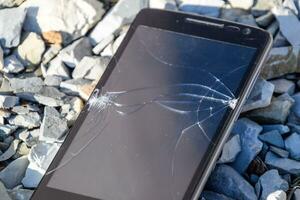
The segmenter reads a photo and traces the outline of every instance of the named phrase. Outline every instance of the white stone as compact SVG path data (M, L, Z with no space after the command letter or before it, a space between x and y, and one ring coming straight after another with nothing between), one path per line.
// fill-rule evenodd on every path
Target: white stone
M24 25L24 29L29 32L35 32L39 33L51 31L59 31L65 34L65 37L77 38L82 36L86 34L89 29L95 25L101 18L104 13L103 7L102 3L96 0L52 0L48 1L34 0L28 0L20 6L28 9L28 13Z
M278 190L268 195L266 200L286 200L287 198L287 197L286 193L282 190Z
M100 21L92 32L91 31L90 37L92 40L92 44L95 45L99 43L110 35L114 34L125 24L131 23L135 17L138 12L142 9L147 7L148 5L148 0L120 0L113 8L104 18L104 19Z
M111 43L112 43L114 39L114 35L112 34L110 35L105 38L93 48L93 53L97 55L105 49L105 47L106 47Z
M60 77L64 79L69 79L70 77L70 72L68 68L69 67L66 67L62 60L58 57L54 58L49 64L49 66L46 72L46 75L49 76L56 76Z
M42 58L42 56L45 50L45 44L41 37L35 33L32 32L27 35L26 36L24 40L21 44L17 49L17 55L18 57L25 66L29 66L33 65L34 66L40 63Z
M4 60L4 66L3 71L6 73L18 73L24 70L26 68L23 65L18 59L15 55L13 55L6 57Z
M0 8L5 8L18 6L24 2L26 0L0 0Z
M93 56L95 57L84 57L74 70L72 75L74 79L83 78L92 80L96 80L100 79L106 68L109 61L109 59L105 57L97 57Z
M176 1L174 0L149 0L149 6L150 8L159 9L175 10L177 10L177 8Z
M10 48L18 46L20 42L21 31L26 14L26 9L22 8L11 8L9 9L0 9L0 22L1 20L0 27L0 44L4 49L6 48Z
M235 8L239 8L247 10L251 8L253 5L254 1L252 0L228 0L228 1L234 9Z

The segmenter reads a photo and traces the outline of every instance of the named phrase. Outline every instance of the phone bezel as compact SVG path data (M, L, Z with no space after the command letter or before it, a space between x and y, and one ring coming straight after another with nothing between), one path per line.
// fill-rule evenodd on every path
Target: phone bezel
M241 110L241 107L253 86L263 62L267 54L271 47L272 38L268 32L258 28L236 23L207 17L179 12L165 11L153 9L143 9L137 16L124 39L97 85L96 88L100 88L105 84L119 59L135 31L137 27L141 25L158 28L165 30L177 32L205 38L237 44L255 48L257 49L255 57L251 62L252 68L248 71L249 75L243 78L244 85L241 85L239 89L239 101L235 109L226 116L226 120L223 119L222 123L224 126L218 128L219 134L214 138L215 146L210 145L210 148L206 154L207 159L201 163L185 195L184 199L197 199L211 171L225 141L228 136L234 122L237 118ZM52 199L67 200L100 200L93 198L52 188L46 186L51 178L52 174L49 175L44 176L37 189L32 196L31 200L48 200ZM55 169L70 145L88 112L87 106L85 106L62 145L62 147L56 155L47 171ZM241 32L246 28L251 29L251 34L246 35ZM187 18L196 20L191 23L186 20Z

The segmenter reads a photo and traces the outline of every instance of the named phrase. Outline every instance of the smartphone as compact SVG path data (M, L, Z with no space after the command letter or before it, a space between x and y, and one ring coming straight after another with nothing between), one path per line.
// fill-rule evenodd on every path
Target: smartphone
M167 200L198 199L201 192L231 129L241 110L241 107L253 86L272 43L272 38L269 33L258 28L221 20L183 13L150 9L145 9L140 12L129 29L128 33L111 61L75 124L69 133L32 198L34 200L154 200Z

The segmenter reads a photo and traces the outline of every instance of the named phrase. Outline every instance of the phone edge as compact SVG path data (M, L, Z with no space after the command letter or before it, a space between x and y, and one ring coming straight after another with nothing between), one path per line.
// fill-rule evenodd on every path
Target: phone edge
M217 148L213 154L202 176L194 192L193 191L192 199L190 200L199 200L201 194L208 180L211 173L215 167L217 163L216 163L225 144L230 134L235 122L236 122L241 112L243 106L246 100L250 94L253 88L266 61L273 44L273 38L269 33L269 40L265 50L264 51L251 78L249 79L251 80L246 87L246 91L244 91L244 94L241 99L231 119L231 123L230 124L226 129L223 134L223 136Z

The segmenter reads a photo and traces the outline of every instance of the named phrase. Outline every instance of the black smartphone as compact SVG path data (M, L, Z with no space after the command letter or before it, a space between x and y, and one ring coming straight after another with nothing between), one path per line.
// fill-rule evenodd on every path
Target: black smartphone
M146 9L139 13L126 36L76 122L34 194L31 200L167 200L198 199L201 192L235 120L259 73L261 67L271 46L272 39L269 33L257 28L221 20L176 12Z

